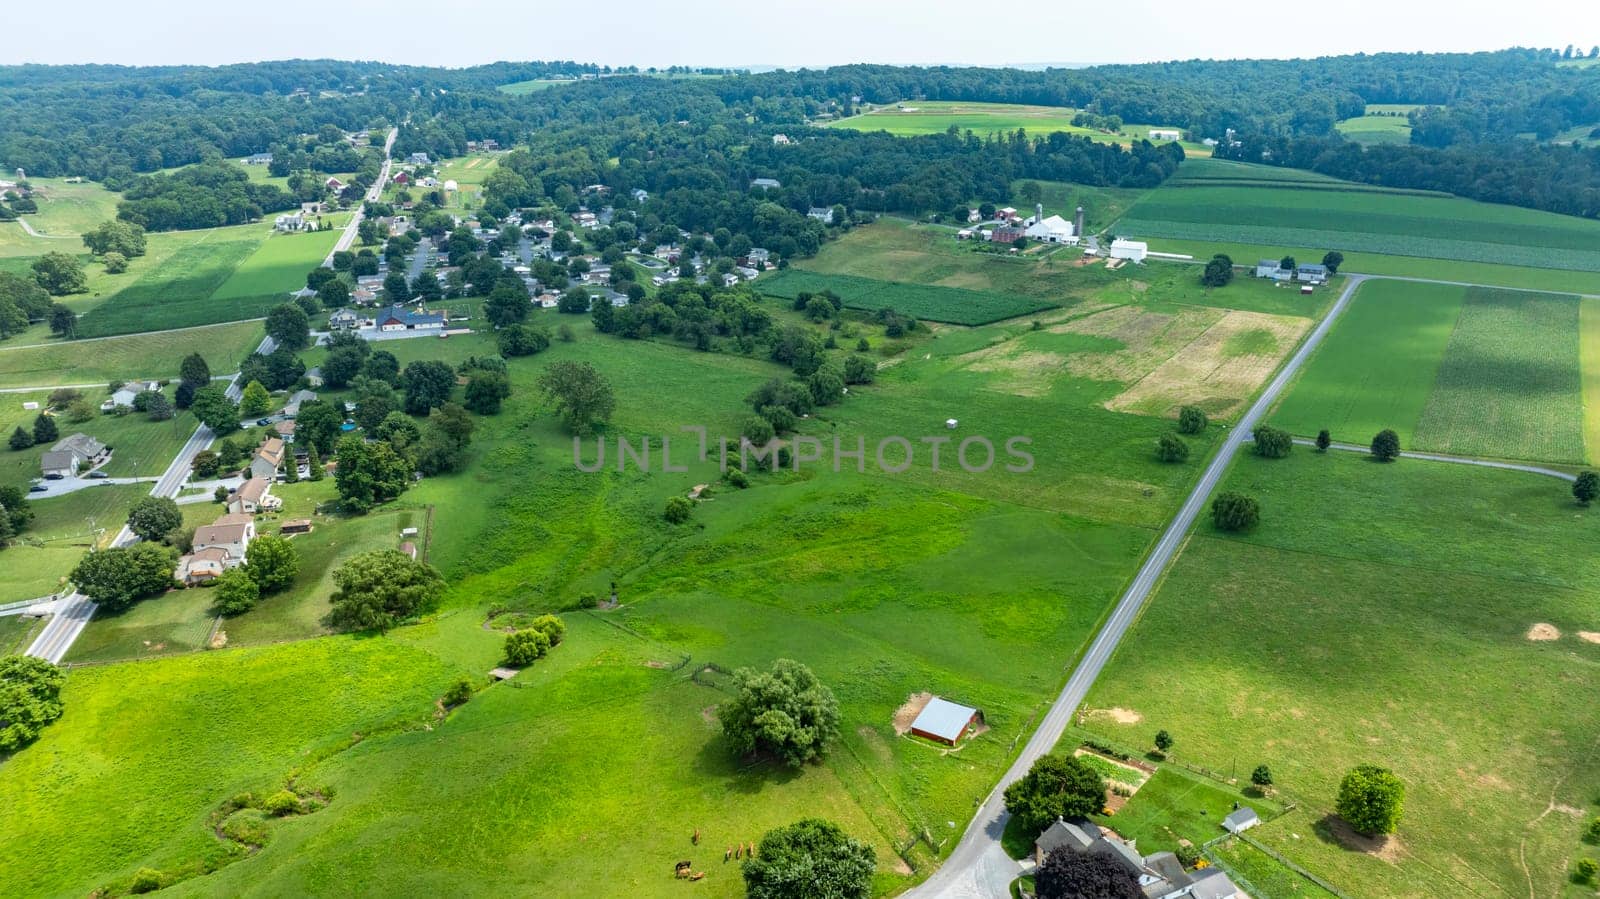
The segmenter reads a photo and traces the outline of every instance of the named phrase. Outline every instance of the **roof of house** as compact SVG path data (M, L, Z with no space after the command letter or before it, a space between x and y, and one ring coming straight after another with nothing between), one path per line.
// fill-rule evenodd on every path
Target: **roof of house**
M1227 875L1220 868L1210 867L1195 872L1191 875L1192 881L1190 899L1231 899L1243 895Z
M1280 268L1280 261L1271 259L1258 260L1257 266L1258 268L1263 267Z
M911 725L913 730L953 741L959 738L977 711L976 709L948 701L938 697L933 697L918 715Z
M259 503L262 498L269 490L270 483L267 479L258 477L251 477L238 489L236 497L245 501Z
M74 454L67 451L46 451L41 457L41 469L45 471L64 470L70 470L74 460Z
M408 326L443 323L443 315L436 313L416 312L396 306L389 306L379 311L375 318L377 324L381 326L390 321L397 321Z
M781 186L780 182L776 179L768 178L756 178L751 181L751 187L776 188Z
M75 433L57 441L52 447L52 451L64 451L71 452L82 458L92 458L101 454L106 448L104 444L94 438L82 433Z
M1057 818L1035 841L1035 846L1041 851L1047 853L1067 846L1075 851L1084 851L1099 838L1098 828L1088 825L1093 830L1092 834L1084 826Z
M282 464L284 450L284 443L280 438L270 437L255 451L255 456L274 465Z
M345 309L341 309L329 315L331 320L355 320L359 318L358 314L351 310Z
M212 524L197 528L193 537L193 545L197 551L213 545L240 543L246 538L250 524L254 520L248 515L231 515L223 515Z
M228 560L229 554L225 548L218 546L197 549L187 557L191 565L195 561L206 561L220 563Z
M274 423L274 431L281 436L286 437L292 436L295 432L297 423L293 420L281 420Z
M1230 831L1235 831L1259 824L1260 820L1255 810L1247 806L1243 806L1228 814L1223 820L1223 826Z
M1326 273L1327 267L1319 263L1307 263L1301 264L1297 267L1297 271L1311 273Z

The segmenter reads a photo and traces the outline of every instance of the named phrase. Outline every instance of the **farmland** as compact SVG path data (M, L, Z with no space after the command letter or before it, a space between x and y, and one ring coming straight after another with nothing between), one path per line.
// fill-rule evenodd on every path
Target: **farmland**
M1138 140L1148 140L1151 129L1183 130L1173 126L1146 124L1125 124L1119 132L1108 132L1072 124L1072 120L1081 110L1062 107L955 101L914 101L895 106L881 106L851 117L830 122L827 126L863 130L882 130L898 136L909 136L943 133L953 126L962 131L970 131L980 136L1011 133L1022 129L1034 135L1062 132L1089 138L1098 142L1126 144ZM1210 150L1202 144L1182 142L1186 153L1208 157Z
M1352 141L1364 144L1409 144L1411 129L1407 114L1418 107L1407 104L1368 104L1363 116L1343 120L1337 123L1336 129Z
M259 322L236 322L177 332L127 335L89 341L62 341L44 344L22 345L0 344L0 387L41 386L105 383L115 380L164 379L175 377L182 357L199 351L216 374L235 372L241 360L257 347L263 335Z
M1224 771L1269 763L1280 791L1300 808L1251 834L1336 884L1364 895L1559 894L1600 780L1589 761L1600 726L1583 698L1598 685L1600 648L1577 635L1599 630L1591 599L1600 583L1581 548L1596 537L1593 515L1577 515L1563 484L1545 477L1408 461L1382 467L1356 455L1296 450L1286 461L1243 457L1223 487L1259 497L1263 524L1244 538L1224 536L1201 523L1157 595L1091 692L1088 707L1120 710L1118 716L1089 715L1089 727L1125 745L1146 745L1158 727L1176 738L1174 758ZM1328 818L1338 778L1351 766L1366 761L1392 767L1409 787L1398 837L1370 852L1344 842Z
M967 325L979 325L1040 311L1051 307L1049 303L1028 298L953 288L881 281L844 275L821 274L794 269L769 276L759 283L760 291L769 296L792 299L800 292L819 293L829 289L839 296L846 307L865 311L892 310L926 320Z

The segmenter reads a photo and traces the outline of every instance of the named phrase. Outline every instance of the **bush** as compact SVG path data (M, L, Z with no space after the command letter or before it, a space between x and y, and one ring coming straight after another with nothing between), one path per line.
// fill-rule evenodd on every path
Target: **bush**
M1291 435L1286 431L1266 425L1262 425L1254 428L1253 435L1256 453L1265 458L1284 458L1290 454L1293 444Z
M509 666L518 668L525 667L532 664L547 653L550 647L550 639L543 631L535 629L516 631L507 636L505 643L505 660Z
M1585 828L1583 836L1584 841L1593 844L1600 844L1600 816L1590 820Z
M444 704L448 707L458 706L465 703L471 698L473 691L472 681L467 676L460 676L447 689L442 699Z
M1593 884L1600 873L1600 865L1595 859L1586 857L1578 860L1574 868L1574 877L1578 882L1586 884Z
M1158 438L1157 447L1157 457L1160 461L1168 463L1180 463L1186 461L1189 455L1189 449L1185 441L1173 433L1165 433Z
M269 815L276 817L283 817L294 814L298 814L301 810L301 799L289 790L284 789L266 798L262 804L263 811Z
M128 888L129 892L135 894L145 894L161 889L162 885L162 875L160 871L146 867L138 870L131 881Z
M744 489L748 487L750 483L749 478L743 470L738 468L731 468L725 475L727 482L732 486L739 489Z
M1178 432L1187 435L1195 435L1204 431L1208 424L1208 416L1201 408L1191 405L1187 405L1180 408L1178 420Z
M559 645L564 639L566 632L566 624L558 617L550 613L537 617L532 624L532 628L545 634L551 647Z
M1233 532L1247 531L1255 526L1259 521L1259 507L1256 499L1236 493L1228 492L1217 496L1212 502L1212 516L1214 525L1221 530Z
M1572 495L1579 504L1587 506L1600 495L1600 475L1590 469L1578 474L1572 488Z
M692 515L693 505L691 501L681 496L673 496L667 500L663 514L666 521L672 524L681 524L687 522Z
M1391 429L1383 429L1373 439L1371 445L1371 453L1379 462L1390 462L1397 458L1400 452L1400 443L1397 433Z
M1373 765L1361 765L1351 770L1342 780L1336 803L1336 813L1358 832L1370 836L1376 836L1391 833L1396 829L1403 808L1404 784L1389 770Z

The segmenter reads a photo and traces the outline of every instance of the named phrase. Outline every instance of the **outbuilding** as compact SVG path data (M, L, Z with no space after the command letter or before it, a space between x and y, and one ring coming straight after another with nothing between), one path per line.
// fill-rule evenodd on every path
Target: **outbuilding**
M1243 806L1233 811L1222 820L1223 827L1231 833L1236 834L1254 827L1261 823L1258 815L1253 809L1247 806Z
M958 704L938 697L932 697L913 722L910 729L911 734L953 747L973 726L982 723L982 713L977 709Z
M1109 256L1114 259L1124 259L1139 263L1143 263L1149 251L1147 243L1139 241L1134 241L1117 238L1112 241Z

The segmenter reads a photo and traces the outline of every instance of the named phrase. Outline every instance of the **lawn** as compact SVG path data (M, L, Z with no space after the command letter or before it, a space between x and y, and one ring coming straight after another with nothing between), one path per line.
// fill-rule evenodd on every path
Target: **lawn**
M1174 758L1221 771L1269 763L1282 796L1300 810L1251 834L1350 893L1368 896L1561 893L1580 824L1600 783L1591 759L1600 731L1588 698L1600 684L1600 646L1588 641L1600 628L1592 601L1600 577L1586 561L1598 522L1572 504L1564 483L1541 476L1408 461L1385 466L1351 454L1320 455L1298 448L1286 461L1242 457L1223 487L1260 498L1262 525L1244 538L1224 536L1203 522L1088 698L1089 709L1121 709L1117 716L1088 714L1088 726L1125 745L1144 745L1163 727L1176 739ZM1340 775L1365 761L1390 766L1408 786L1404 818L1394 841L1375 849L1352 842L1329 816Z
M1600 298L1589 297L1581 300L1579 306L1580 336L1580 370L1582 374L1583 439L1586 452L1586 461L1592 464L1600 462Z
M80 240L81 234L116 216L116 205L121 196L109 191L99 184L90 182L71 183L59 178L30 178L39 207L39 212L25 216L30 226L40 237L30 237L18 223L0 223L0 256L17 257L31 257L54 251L67 252L76 255L86 252Z
M1139 851L1144 854L1163 851L1176 851L1184 841L1196 847L1223 835L1222 819L1241 804L1254 808L1263 819L1271 818L1278 810L1275 804L1264 799L1248 797L1236 790L1216 782L1202 779L1172 766L1163 766L1139 789L1115 815L1097 817L1098 822L1116 830L1124 839L1137 841Z
M0 616L0 656L25 651L44 624L43 619L26 617L19 615Z
M1348 189L1331 189L1321 184L1272 183L1222 184L1179 180L1153 190L1131 208L1114 230L1128 236L1318 247L1359 252L1589 272L1600 271L1600 222L1522 208L1482 203L1457 198L1373 189L1366 185L1350 185Z
M134 334L90 341L65 341L28 345L0 345L0 387L42 386L48 387L66 384L108 384L114 380L175 379L181 359L198 351L216 375L235 372L243 358L256 349L264 335L258 322L237 322L172 333Z
M846 307L870 312L892 310L924 320L967 325L980 325L1037 312L1052 307L1048 303L1023 297L953 288L874 280L846 275L822 274L795 269L768 275L758 283L758 290L769 296L792 300L800 293L817 293L831 291L840 297Z
M88 548L95 543L103 544L114 537L126 519L127 511L136 500L150 492L147 485L90 487L56 498L29 501L35 517L19 541L4 550L4 564L0 566L0 602L18 601L46 595L57 591Z

